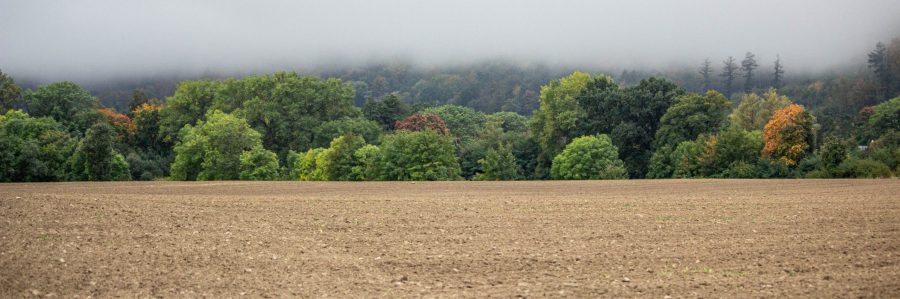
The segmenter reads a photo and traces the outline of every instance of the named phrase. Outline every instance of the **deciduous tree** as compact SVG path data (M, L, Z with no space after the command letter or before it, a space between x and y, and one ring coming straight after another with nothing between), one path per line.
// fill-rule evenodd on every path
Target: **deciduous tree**
M411 114L412 110L407 103L402 100L399 94L391 93L379 99L367 99L363 109L363 113L365 117L380 124L385 131L392 131L396 122L405 118Z
M24 98L29 114L35 117L50 117L57 121L69 130L76 131L82 133L102 118L101 114L96 110L100 104L86 91L79 86L71 82L66 81L48 84L40 87L34 91L29 91L25 93Z
M667 146L674 146L683 141L692 140L701 134L716 132L725 122L731 104L725 96L715 91L708 91L705 95L690 94L678 97L661 118L659 127L654 142L656 148Z
M381 147L381 153L382 167L380 176L382 180L454 180L459 179L460 168L458 162L452 137L440 134L431 130L419 132L399 131L393 134L384 136Z
M355 180L353 173L353 168L361 165L354 155L358 149L366 145L365 140L360 136L352 134L342 136L338 137L330 143L330 147L321 152L316 158L316 167L318 172L324 180L335 181L340 181Z
M85 134L85 138L80 143L75 153L70 161L71 169L71 179L76 180L104 181L117 180L131 180L129 167L124 157L114 149L116 134L113 127L105 123L97 123L90 128Z
M615 84L608 80L594 80L578 97L578 103L585 113L584 119L581 123L581 132L585 135L608 133L612 140L619 150L619 156L624 162L630 178L641 178L645 176L650 158L654 137L658 128L660 119L676 98L684 94L684 90L673 83L663 79L652 78L639 81L638 85L620 89Z
M580 123L584 118L584 112L581 108L576 98L587 86L592 79L588 74L576 71L569 76L553 81L546 85L541 87L540 100L540 108L533 114L530 124L530 131L540 147L540 152L537 163L537 177L544 177L548 172L551 161L569 142L577 134ZM593 79L595 85L607 84L611 88L615 85L610 77L605 76Z
M450 135L450 130L449 130L441 117L435 114L428 114L430 113L420 114L417 113L397 122L394 126L396 130L415 131L419 131L432 130L443 135Z
M33 118L20 110L9 110L4 114L0 114L0 158L0 182L57 181L68 179L67 161L72 155L77 145L77 140L64 131L61 125L49 117Z
M423 112L423 114L433 114L439 116L447 126L451 135L455 137L464 143L470 141L475 138L480 128L484 126L486 119L486 115L471 108L450 104L440 106L426 109Z
M799 105L790 105L786 107L776 111L765 127L763 136L765 143L762 153L763 156L770 157L778 160L788 166L793 166L805 156L811 150L814 145L814 137L812 116Z
M254 147L249 151L245 151L241 154L239 159L240 163L240 172L239 176L241 180L274 180L278 178L280 169L277 156L274 152L267 150L260 145Z
M202 120L197 122L196 126L187 126L182 129L180 140L174 147L175 160L171 167L171 177L176 180L235 180L240 178L241 167L240 158L244 151L249 151L261 145L261 138L259 133L252 129L244 119L214 109Z
M4 113L8 110L13 108L13 105L19 101L22 91L20 87L15 83L14 79L1 71L0 72L0 114Z
M761 96L754 93L745 94L741 98L739 106L730 115L731 123L741 129L749 131L758 130L762 130L765 125L772 116L774 112L791 104L790 99L783 95L779 95L775 89L769 89L766 93Z
M600 135L596 136L586 136L575 138L559 155L554 158L550 173L552 178L557 179L579 180L582 179L623 179L627 177L624 163L618 157L618 150L607 135Z

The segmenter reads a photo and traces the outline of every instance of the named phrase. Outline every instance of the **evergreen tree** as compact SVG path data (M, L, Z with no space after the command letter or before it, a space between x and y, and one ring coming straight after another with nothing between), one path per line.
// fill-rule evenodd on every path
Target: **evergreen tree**
M783 66L780 60L780 55L777 55L774 64L774 69L772 87L777 88L775 89L781 88L784 84L783 80L784 81L783 77L785 70L784 72Z
M733 85L736 75L735 73L738 68L733 57L729 56L727 60L723 61L724 66L723 67L722 72L719 76L723 78L724 87L726 96L730 96L733 91Z
M892 83L892 76L888 62L888 49L883 43L879 42L873 51L868 54L868 66L875 74L881 86L882 97L884 97L890 93L890 86Z
M474 176L474 180L515 180L520 178L522 170L517 163L517 159L513 154L510 146L501 144L496 150L493 148L488 149L486 156L478 161L481 166L481 172Z
M753 71L759 66L755 59L755 53L747 52L744 59L741 63L741 71L744 73L743 76L745 80L744 89L745 92L750 92L753 88Z
M711 78L712 72L710 58L706 58L702 64L698 72L702 77L703 82L702 85L702 91L706 91L711 89Z

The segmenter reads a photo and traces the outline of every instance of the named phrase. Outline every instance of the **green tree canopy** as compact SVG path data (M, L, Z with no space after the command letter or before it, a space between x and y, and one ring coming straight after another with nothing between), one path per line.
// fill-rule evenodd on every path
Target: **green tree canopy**
M131 180L129 166L122 155L114 149L116 134L113 128L109 125L105 123L97 123L90 128L85 134L85 138L82 140L70 161L71 173L71 179L76 180L104 181L117 180Z
M483 127L486 120L486 115L471 108L450 104L440 106L426 109L421 113L428 114L434 114L440 117L444 122L452 135L463 142L469 141L475 138L480 128Z
M240 178L241 165L240 158L244 151L249 151L261 145L260 134L251 128L244 119L214 109L206 116L206 120L197 121L196 126L186 126L182 129L180 140L175 146L175 160L171 167L171 175L174 180L235 180Z
M771 117L774 112L791 104L791 101L785 96L779 95L775 89L770 89L761 96L755 93L746 94L741 97L739 106L730 114L731 123L739 128L747 131L762 130Z
M302 181L318 181L325 180L325 178L317 164L319 160L318 158L325 150L325 148L315 148L307 150L300 160L296 160L297 165L294 167L299 176L298 179Z
M693 140L702 134L715 133L724 123L730 107L730 102L721 94L715 91L709 91L704 95L700 95L691 93L677 98L675 103L667 109L666 113L661 117L659 129L656 133L654 144L655 149L650 159L647 178L667 178L673 175L675 161L670 160L676 147L683 141Z
M869 117L868 124L869 127L873 136L882 136L890 132L900 132L900 96L899 96L874 106L874 113Z
M245 151L241 154L239 159L240 163L240 172L239 176L241 180L274 180L278 178L280 168L277 155L275 153L265 149L260 144L249 151Z
M72 156L78 141L71 137L56 121L49 117L33 118L20 110L9 110L4 114L0 114L0 156L0 182L56 181L68 179L66 161Z
M459 179L460 168L456 155L456 150L452 138L429 130L420 132L399 131L393 134L384 136L381 147L382 168L380 178L384 180L454 180Z
M707 175L713 175L720 174L732 165L736 163L745 163L749 165L753 165L759 163L760 155L764 145L761 133L760 131L747 132L736 127L732 127L717 135L714 150L715 155L713 161L708 165Z
M550 173L552 178L557 179L579 180L580 179L623 179L627 177L624 164L618 157L618 150L607 135L600 135L596 136L586 136L575 138L559 155L554 158Z
M414 102L431 104L434 105L439 105L443 103L454 103L459 101L460 94L463 90L463 81L458 75L452 74L441 74L431 78L420 80L413 85L410 92L413 96Z
M160 129L163 137L170 141L183 126L201 120L209 110L218 110L244 118L253 129L259 132L264 146L280 154L286 154L290 150L306 151L313 145L317 130L322 124L347 117L352 118L360 116L360 110L353 105L354 92L351 86L337 79L324 80L311 76L300 76L295 73L278 72L271 75L246 77L239 80L181 82L174 95L168 99L162 112Z
M400 94L392 93L382 97L379 99L367 99L363 109L363 113L365 117L380 124L385 131L392 131L396 122L405 118L412 113L412 109L401 99Z
M474 180L484 180L488 181L505 180L512 180L521 179L522 168L517 164L517 160L512 151L510 146L502 144L496 148L489 148L484 158L479 160L480 168L480 172L474 176Z
M348 134L335 139L330 143L330 147L321 152L316 158L316 167L318 172L324 180L335 181L344 181L357 179L353 174L353 168L361 165L354 155L358 149L366 145L365 140L360 136L352 134Z
M1 71L0 72L0 114L5 113L8 109L12 109L14 104L18 101L21 95L22 91L20 87L15 83L14 79Z
M382 127L376 122L366 119L365 118L343 118L336 120L329 121L323 124L316 129L313 147L328 147L332 140L344 135L351 134L362 137L367 143L378 144L382 133Z
M487 122L495 122L500 124L500 126L504 132L520 132L524 133L527 129L527 119L526 117L514 112L497 112L492 114L487 115Z
M382 168L382 151L377 145L366 145L356 150L354 157L358 163L352 168L353 177L359 180L368 181L380 180L380 172Z
M620 89L611 80L600 80L587 86L586 90L578 96L578 103L585 112L585 119L583 123L582 134L587 135L604 133L609 135L619 150L619 155L624 162L631 178L640 178L645 176L650 158L653 139L659 126L660 119L675 99L684 94L684 90L673 83L663 79L651 78L643 80L637 85Z
M64 81L41 86L36 91L27 91L24 96L24 100L28 109L29 114L35 117L51 117L69 130L73 130L80 133L84 132L94 124L102 119L102 115L95 109L99 108L99 104L91 94L72 82Z
M723 125L731 107L730 101L723 95L715 91L708 91L705 95L689 94L679 97L666 111L661 119L654 143L656 148L667 146L674 146L683 141L692 140L701 134L715 133Z
M212 104L219 88L221 88L221 83L217 81L205 80L199 81L183 81L178 84L173 96L167 98L164 107L160 112L160 135L166 142L173 143L177 141L179 132L185 125L194 124L199 120L203 120Z
M552 81L548 84L541 87L540 98L540 107L532 116L529 126L532 136L540 147L536 169L537 177L544 177L549 169L551 160L568 144L572 137L576 136L580 123L584 118L584 113L576 99L590 84L596 89L601 90L599 86L614 85L611 78L607 76L598 76L592 79L589 74L577 71L570 75L560 79Z

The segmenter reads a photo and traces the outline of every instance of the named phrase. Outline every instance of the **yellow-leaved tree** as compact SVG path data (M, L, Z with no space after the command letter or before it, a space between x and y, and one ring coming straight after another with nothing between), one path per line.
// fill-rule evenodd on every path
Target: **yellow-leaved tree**
M765 143L762 152L762 156L772 158L780 161L789 166L793 166L807 154L813 147L815 137L812 116L800 105L793 104L775 111L764 128L763 137Z

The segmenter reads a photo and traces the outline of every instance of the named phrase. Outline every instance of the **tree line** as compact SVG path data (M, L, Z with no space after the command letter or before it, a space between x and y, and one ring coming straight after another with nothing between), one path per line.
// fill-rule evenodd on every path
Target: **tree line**
M733 58L725 61L720 82L713 85L711 63L707 59L698 71L705 88L698 92L663 77L644 78L634 84L622 84L609 75L576 72L540 85L533 112L500 111L491 113L451 102L422 100L445 98L444 91L456 91L456 87L438 88L422 83L414 100L409 93L395 92L358 97L372 89L357 82L285 72L235 79L182 81L166 100L153 99L136 89L123 114L102 104L88 92L72 82L58 82L23 91L10 77L0 72L0 181L131 180L171 179L189 180L461 180L680 178L707 177L736 178L816 177L889 177L900 171L900 96L900 41L894 40L889 47L880 43L869 55L869 66L858 75L822 80L786 82L780 59L773 65L771 84L762 88L753 84L757 62L749 52L739 67ZM744 91L730 91L739 73L744 80Z

